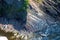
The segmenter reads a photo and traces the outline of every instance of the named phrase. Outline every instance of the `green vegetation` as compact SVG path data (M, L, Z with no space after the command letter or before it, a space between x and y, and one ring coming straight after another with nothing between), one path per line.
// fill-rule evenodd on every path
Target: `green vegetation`
M0 10L0 15L1 17L12 18L19 20L21 20L22 23L24 21L26 24L25 20L26 22L27 13L27 9L29 4L29 0L22 0L24 1L21 0L17 3L18 2L13 1L15 2L13 4L9 4L5 1L2 1L2 3L0 3L1 4L0 7L1 5ZM19 4L18 3L21 2L21 4ZM3 2L4 5L2 5ZM18 4L18 5L15 5L17 4ZM19 8L19 6L20 6L20 7ZM14 15L14 16L13 17L13 15Z
M29 0L24 0L24 4L21 6L22 7L17 10L19 12L28 10L27 9L29 4Z
M1 7L0 7L0 15L1 15L1 8L2 8L2 10L4 13L7 12L7 13L10 13L8 15L12 14L12 12L24 12L24 11L27 11L27 9L29 4L29 0L24 0L24 1L22 1L23 2L23 4L22 3L20 8L17 8L15 7L15 4L7 4L5 1L2 1L2 3L0 3L0 5ZM2 5L2 3L5 5ZM20 2L21 2L21 1Z
M15 5L7 5L6 11L7 10L9 12L15 11L18 12L27 11L28 6L29 4L29 0L24 0L23 3L20 8L17 9L13 6Z

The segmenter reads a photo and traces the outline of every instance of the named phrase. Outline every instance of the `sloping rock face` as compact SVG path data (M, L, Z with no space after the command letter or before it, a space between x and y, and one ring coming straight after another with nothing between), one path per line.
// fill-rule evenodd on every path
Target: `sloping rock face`
M36 36L36 37L30 39L33 40L60 40L60 5L58 4L60 4L59 0L55 1L57 0L43 0L41 4L37 3L35 2L37 1L31 0L30 0L29 4L30 2L29 6L28 11L26 14L26 10L20 11L23 9L19 9L22 7L24 9L26 8L21 6L23 5L21 4L24 4L24 0L0 0L0 4L1 6L0 9L1 13L0 16L1 16L0 20L1 18L0 23L3 24L9 24L13 25L15 29L19 30L23 28L25 28L26 26L27 31L33 32ZM20 27L24 24L26 23L25 27L23 26L22 28ZM26 15L27 17L27 23L26 20ZM27 14L28 12L28 16ZM9 10L8 11L8 9L9 9ZM17 20L18 20L18 21L17 22Z
M60 2L59 0L44 0L42 6L41 4L41 8L44 12L53 17L60 17L60 4L59 6ZM45 9L45 10L44 11L44 9Z
M32 0L30 0L30 3L28 15L27 20L28 18L27 23L27 27L26 27L28 30L33 32L37 34L37 36L39 36L41 34L45 34L47 36L43 36L34 38L31 40L60 40L59 36L60 38L60 33L59 35L60 31L60 13L59 2L56 2L59 0L55 1L57 0L42 0L44 1L40 4L38 4ZM41 37L42 37L42 38L41 39Z
M44 12L54 18L55 21L51 23L50 21L48 24L50 27L48 28L47 29L48 32L46 32L50 35L48 35L48 39L45 40L48 40L60 40L59 36L60 38L60 33L59 35L60 31L59 32L60 28L59 25L60 27L60 4L59 6L60 2L59 0L45 0L43 3L42 7L44 7L40 9L43 9ZM44 38L43 40L44 40L46 39ZM51 18L51 20L52 20L52 19Z

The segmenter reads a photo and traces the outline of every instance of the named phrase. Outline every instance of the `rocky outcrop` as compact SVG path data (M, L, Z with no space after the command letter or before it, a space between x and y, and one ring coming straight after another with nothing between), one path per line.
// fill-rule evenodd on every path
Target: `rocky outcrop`
M0 36L0 40L8 40L8 38L4 36Z
M56 0L44 0L42 6L41 4L41 9L46 13L51 16L56 18L59 17L60 17L60 7L59 2L60 4L59 0L54 1Z
M60 24L60 18L59 20L60 16L59 17L60 13L59 10L60 12L59 5L58 6L59 2L52 0L45 0L40 4L37 3L32 0L30 0L30 3L28 15L27 20L28 18L27 22L27 26L26 27L28 30L33 32L37 34L38 37L32 39L34 40L60 40L59 36L60 38L60 33L59 35L60 31L57 30L60 30L60 26L59 28ZM42 34L41 33L47 35L45 36L40 36L38 35ZM42 37L42 39L41 38ZM40 39L39 39L39 38L40 38Z
M30 3L27 12L26 12L26 10L23 10L23 9L25 9L25 7L22 7L22 4L24 4L24 0L21 0L21 1L20 0L13 0L11 1L11 0L3 0L3 1L0 1L1 3L0 3L0 6L2 3L6 3L4 5L2 5L3 7L0 7L1 10L1 8L4 9L1 11L2 14L1 14L2 16L1 16L2 18L0 18L1 19L0 22L1 24L5 25L5 24L10 24L13 25L14 28L17 30L19 30L22 29L23 30L24 27L24 30L27 29L27 32L32 32L34 34L34 37L31 38L31 40L60 40L60 5L59 4L60 4L60 2L56 0L44 0L41 3L38 1L38 2L36 2L38 0L34 1L34 0L30 0L29 4ZM25 33L22 32L21 34L25 34ZM20 9L22 7L23 9ZM23 10L22 12L21 10ZM23 27L21 27L22 25ZM3 1L5 1L3 2ZM8 10L8 9L10 9ZM2 11L4 11L2 12ZM27 13L29 13L27 14ZM13 16L13 15L15 15ZM17 20L19 20L17 21ZM26 21L28 21L26 22ZM25 24L27 24L25 25ZM19 2L20 1L20 2ZM7 5L6 4L7 4ZM27 19L27 20L26 20ZM24 25L24 26L23 25ZM27 34L27 33L26 34Z

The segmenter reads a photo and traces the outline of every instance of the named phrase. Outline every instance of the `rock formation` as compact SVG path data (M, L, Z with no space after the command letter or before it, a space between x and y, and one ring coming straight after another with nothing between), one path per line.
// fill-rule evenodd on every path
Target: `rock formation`
M13 28L19 31L22 30L26 30L27 32L31 32L35 35L32 36L35 36L30 39L32 40L60 40L60 4L59 6L60 2L59 0L29 0L29 5L27 5L28 1L26 0L27 1L23 0L0 0L0 6L1 4L0 11L0 24L5 25L5 24L9 25L9 24L13 26Z

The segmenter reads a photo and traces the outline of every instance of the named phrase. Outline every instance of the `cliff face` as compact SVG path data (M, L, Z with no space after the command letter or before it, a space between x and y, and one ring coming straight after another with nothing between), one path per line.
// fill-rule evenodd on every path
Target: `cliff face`
M31 39L32 40L59 40L60 38L60 33L59 35L60 31L60 5L58 4L60 4L59 0L29 0L29 5L27 10L27 5L26 5L24 0L1 0L0 3L1 7L0 8L0 13L1 11L0 16L1 16L0 19L0 24L4 24L2 25L8 24L13 25L13 26L15 29L20 31L21 28L21 30L26 29L27 31L28 33L29 31L32 32L37 35L36 37ZM26 0L26 1L27 1L28 0Z
M37 2L37 0L36 1L32 0L30 0L30 3L28 11L27 20L27 27L26 27L28 30L33 32L39 35L41 33L48 35L46 36L48 37L43 37L42 40L54 40L52 39L57 40L59 40L60 38L59 39L60 35L59 32L60 34L60 31L57 30L60 30L60 26L59 28L60 24L60 12L59 1L57 0L58 1L52 0L44 0L41 2ZM39 37L38 40L40 40ZM36 40L37 40L37 39L36 38Z
M44 1L44 0L42 1L42 3L38 3L36 1L33 0L30 0L30 5L29 4L28 15L27 15L28 17L27 17L27 26L28 24L34 27L33 28L35 28L35 26L37 26L36 29L40 30L40 29L38 29L41 25L42 27L49 26L52 23L52 24L55 24L55 22L60 20L60 16L59 15L60 13L58 13L59 11L58 11L59 9L57 9L57 8L59 8L59 6L55 7L56 4L55 5L53 5L53 3L54 1L51 0L51 1L50 0L47 1L47 0ZM54 7L55 7L57 10L54 9ZM50 5L50 3L52 4ZM51 6L54 6L54 7ZM49 2L47 3L47 2ZM39 26L39 27L38 26Z

